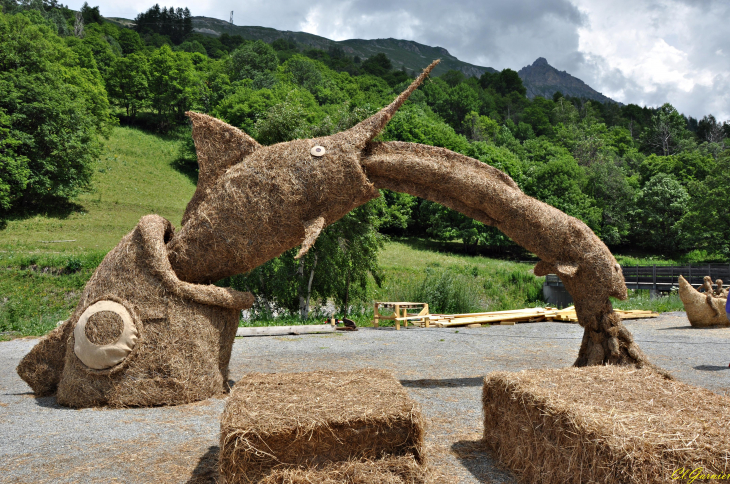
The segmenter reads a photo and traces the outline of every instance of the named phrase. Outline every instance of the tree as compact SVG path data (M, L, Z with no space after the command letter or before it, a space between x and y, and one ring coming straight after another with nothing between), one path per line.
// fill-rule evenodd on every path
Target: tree
M231 54L229 61L229 77L234 81L245 79L254 79L258 76L265 73L272 72L277 68L279 62L275 51L270 45L260 40L252 43L242 45Z
M465 81L466 77L464 73L460 71L456 70L449 70L440 77L452 88Z
M159 4L156 4L147 11L139 14L135 19L135 30L141 34L157 34L168 37L175 45L179 44L193 32L192 21L191 15L189 9L166 7L160 8Z
M522 114L522 120L532 126L533 130L537 136L551 136L553 133L553 128L550 121L550 116L555 108L555 103L538 96L524 110Z
M88 26L93 23L102 24L104 22L100 14L99 6L90 7L88 3L84 2L83 6L81 7L80 12L82 16L84 24Z
M591 164L586 168L588 180L584 192L595 200L595 204L601 211L600 232L602 240L609 246L616 246L627 242L631 233L631 222L636 209L636 191L622 170L612 158Z
M479 116L478 113L472 111L464 119L463 128L467 136L474 141L494 141L501 128L497 122L486 116Z
M596 206L595 201L583 191L588 180L584 169L580 166L566 149L553 144L544 138L524 142L527 160L525 164L523 190L527 194L553 206L568 214L582 220L600 236L600 229L602 216L601 209Z
M686 187L690 180L696 180L701 181L715 169L715 161L711 155L697 150L688 151L668 156L658 156L653 154L645 158L639 166L638 171L644 183L659 173L670 174L679 182Z
M291 78L294 83L312 92L323 82L323 76L317 65L317 62L300 55L295 55L287 61L283 68L285 72L291 75Z
M125 57L116 59L107 84L107 88L109 96L115 105L125 108L127 116L135 117L140 108L148 104L148 94L149 62L146 56L140 53L133 53Z
M507 68L498 73L494 73L486 72L481 76L479 82L483 89L491 89L502 96L506 96L510 93L514 92L523 97L526 95L526 90L517 72L511 69Z
M652 117L649 125L642 133L641 140L644 147L648 152L663 156L667 156L675 153L679 151L679 141L687 138L692 135L686 129L686 122L683 116L669 103L665 103Z
M450 241L455 240L461 240L465 252L472 254L476 252L477 246L499 246L509 244L509 239L496 229L434 202L424 200L421 204L419 210L419 217L422 224L427 227L426 232L434 238L438 240Z
M720 143L727 137L722 124L718 122L712 114L703 117L698 123L697 136L700 140L710 143Z
M124 28L125 29L120 29L118 41L124 55L128 55L132 53L138 52L144 49L144 44L138 33L132 29Z
M10 209L17 201L25 190L31 175L28 157L18 154L18 149L22 149L23 141L12 136L20 137L18 132L13 134L11 118L0 107L0 215Z
M688 210L689 196L685 188L670 174L660 173L650 179L645 185L638 198L637 204L638 226L636 232L637 244L650 249L675 251L681 247L679 222Z
M0 153L3 168L0 172L0 189L3 207L40 205L55 197L69 198L89 187L93 165L100 152L99 137L108 133L112 123L109 113L106 93L92 59L90 67L80 66L80 59L45 25L34 25L22 14L11 16L0 14L0 91L0 128L3 132Z
M149 91L152 108L157 112L160 122L160 126L164 128L175 122L182 122L185 118L184 113L189 110L194 100L195 95L196 75L189 54L182 52L173 52L168 45L164 45L151 56L150 63Z
M384 203L378 198L356 209L322 231L315 244L300 261L293 258L299 249L292 249L248 273L231 278L230 285L239 290L252 291L257 297L253 312L264 317L283 310L305 319L309 318L313 302L325 303L329 299L333 299L342 313L347 314L354 303L365 299L366 295L368 276L372 275L377 285L382 283L382 274L377 262L377 254L382 246L382 238L378 233L378 205Z
M718 159L716 169L703 180L690 182L688 191L691 195L689 206L687 211L680 223L679 228L690 246L706 250L710 254L718 254L726 258L730 258L730 209L730 204L730 150L726 150Z
M386 76L393 68L391 61L384 53L378 53L362 62L361 67L362 72L380 77Z

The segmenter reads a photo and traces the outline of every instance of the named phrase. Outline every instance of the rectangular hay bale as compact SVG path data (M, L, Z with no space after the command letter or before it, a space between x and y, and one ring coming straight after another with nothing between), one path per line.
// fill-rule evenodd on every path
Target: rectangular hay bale
M496 372L486 376L483 389L484 439L500 461L517 473L525 483L642 483L689 482L690 474L714 475L716 479L730 479L730 398L676 381L668 380L651 370L612 366L542 370L527 370L516 373Z
M290 468L275 470L260 480L258 484L340 484L344 483L351 484L425 484L428 480L426 468L418 463L412 455L396 457L387 457L382 459L365 461L349 461L330 464L321 468L312 469Z
M234 386L221 419L220 470L227 483L256 482L276 468L314 468L350 460L374 460L387 456L413 456L419 462L423 461L424 424L420 409L389 371L369 369L342 372L328 371L270 374L253 373L246 375Z

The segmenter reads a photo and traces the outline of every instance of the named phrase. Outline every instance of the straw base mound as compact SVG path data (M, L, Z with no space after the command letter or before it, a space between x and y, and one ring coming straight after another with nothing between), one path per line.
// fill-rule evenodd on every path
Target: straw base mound
M329 465L319 469L291 469L275 470L258 482L258 484L340 484L344 483L351 484L424 484L428 482L428 472L425 466L419 465L412 456L403 456L401 457L388 457L372 461L351 461Z
M519 474L523 482L548 483L617 482L642 484L671 482L673 471L701 468L705 474L730 474L730 441L726 438L730 430L730 398L664 378L650 369L633 370L615 366L523 371L516 373L496 372L486 376L483 390L484 440L502 463Z
M584 333L578 357L574 363L576 367L592 366L610 364L642 368L647 367L659 372L667 378L672 378L667 372L651 364L648 359L635 342L632 334L624 325L619 315L614 312L610 301L604 301L601 306L596 300L588 303L576 304L580 325L584 327ZM598 309L587 309L598 305Z
M149 406L187 403L207 398L227 390L228 365L241 308L250 307L253 298L250 294L217 287L189 284L177 279L169 264L165 243L172 237L172 226L160 216L146 216L104 259L88 283L77 307L70 319L52 332L26 355L18 367L18 373L38 395L48 395L58 388L58 403L72 407L109 406ZM114 301L128 312L138 335L135 346L122 361L108 368L96 370L86 366L76 353L74 328L84 312L97 301ZM112 334L116 327L116 318L101 318L95 324L95 332Z
M725 309L727 298L714 297L711 294L701 293L692 287L680 274L679 279L679 296L683 303L690 324L694 327L725 326L730 326L730 322L726 313Z
M398 381L387 371L367 369L345 372L324 371L290 374L250 374L236 384L229 398L221 420L220 472L228 483L256 482L275 469L283 471L282 467L311 469L352 460L376 460L386 456L411 456L419 463L423 462L424 425L419 406L410 399Z

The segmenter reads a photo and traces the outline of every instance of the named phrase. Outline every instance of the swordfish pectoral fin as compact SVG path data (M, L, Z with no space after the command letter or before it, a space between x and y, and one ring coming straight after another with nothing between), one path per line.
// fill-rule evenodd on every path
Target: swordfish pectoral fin
M323 216L321 216L314 219L304 222L305 237L299 252L294 258L298 260L306 254L315 243L318 237L325 226L325 220Z

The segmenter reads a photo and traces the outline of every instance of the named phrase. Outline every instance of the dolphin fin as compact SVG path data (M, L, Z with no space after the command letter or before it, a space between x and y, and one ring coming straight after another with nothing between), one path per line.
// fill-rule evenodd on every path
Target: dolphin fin
M553 264L549 263L545 261L541 260L534 266L533 273L538 277L553 273L554 271Z
M313 245L321 232L325 226L325 220L323 216L321 216L304 223L305 237L299 252L295 257L295 259L299 259L306 254Z
M533 269L533 273L537 276L543 276L554 273L560 276L569 278L574 276L578 269L578 265L574 263L559 262L551 263L540 260Z
M189 216L205 197L210 189L214 186L218 178L230 167L242 161L247 156L259 149L261 145L241 130L222 121L202 113L188 112L186 114L192 122L193 130L192 136L194 140L198 159L199 173L196 192L188 204L182 220L182 226L186 223Z

